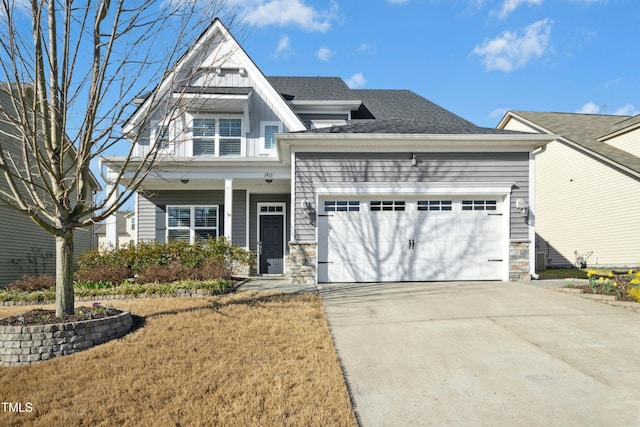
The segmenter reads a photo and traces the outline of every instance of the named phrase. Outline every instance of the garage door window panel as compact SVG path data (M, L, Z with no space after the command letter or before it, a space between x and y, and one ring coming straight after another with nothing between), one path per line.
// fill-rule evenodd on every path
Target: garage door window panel
M489 211L493 212L497 211L497 200L462 200L462 211Z
M382 201L379 200L375 201L370 201L370 211L405 211L405 201L387 200Z
M452 212L452 200L425 200L423 201L417 201L417 211L440 212Z
M359 201L324 201L324 212L358 212L360 209L360 205Z

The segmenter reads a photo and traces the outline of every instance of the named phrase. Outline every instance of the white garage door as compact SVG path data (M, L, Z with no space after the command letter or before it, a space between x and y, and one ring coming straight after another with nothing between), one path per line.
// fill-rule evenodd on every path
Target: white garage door
M382 199L370 197L366 199L330 198L321 198L319 202L318 231L318 282L423 281L460 280L502 280L504 245L502 202L500 198L456 197Z

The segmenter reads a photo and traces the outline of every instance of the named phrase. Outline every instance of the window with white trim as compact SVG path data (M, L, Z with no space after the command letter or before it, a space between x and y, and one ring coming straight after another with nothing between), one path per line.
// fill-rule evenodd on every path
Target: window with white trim
M242 132L243 126L241 118L221 118L209 116L197 116L192 119L191 128L192 139L193 149L192 147L193 156L218 156L222 157L235 156L240 156L244 153L242 149L243 139Z
M282 123L275 121L262 121L261 124L261 138L262 142L260 150L265 153L269 153L275 151L277 147L276 146L275 133L282 133Z
M192 243L199 241L206 241L209 237L216 238L218 235L218 206L167 206L167 240L183 240Z
M360 210L360 206L359 201L324 201L324 212L351 212Z
M497 211L497 200L462 200L462 211Z
M370 201L370 211L405 211L405 201L397 201L388 200L384 201Z
M429 200L425 201L417 201L417 211L452 211L452 200Z
M170 144L170 127L167 125L160 125L156 127L155 134L155 139L156 149L167 149Z

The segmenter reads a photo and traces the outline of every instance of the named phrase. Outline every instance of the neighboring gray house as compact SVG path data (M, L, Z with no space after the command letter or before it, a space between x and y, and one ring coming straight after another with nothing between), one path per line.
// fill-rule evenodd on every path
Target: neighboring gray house
M545 134L558 134L557 140L547 145L545 152L537 156L535 192L537 202L536 217L536 249L539 266L563 267L580 264L575 258L579 257L589 266L636 267L640 265L640 164L640 115L628 116L541 112L509 111L499 124L498 128Z
M144 137L135 149L138 157L159 146L166 158L156 172L146 179L143 191L136 196L137 241L180 239L195 241L211 236L223 236L255 253L255 271L260 274L287 274L295 283L460 280L521 280L533 273L533 223L529 219L535 205L530 185L533 176L535 153L556 136L532 134L479 127L407 90L353 90L336 77L266 77L218 19L211 26L182 58L152 96L141 101L124 132L141 132ZM163 114L163 100L181 98L183 110L168 117ZM122 156L101 159L109 177L125 163ZM141 118L147 111L156 111L151 126L142 126Z
M45 231L33 222L29 217L11 209L0 201L0 288L26 274L31 274L35 272L34 262L46 260L44 273L55 274L55 240L52 234ZM7 137L5 133L10 133L11 129L8 124L0 122L2 129L0 133L0 143L5 152L10 153L13 159L21 159L21 148L14 140ZM84 251L92 248L93 230L89 229L77 229L75 235L75 259ZM7 110L11 104L6 90L0 90L0 101ZM7 189L7 183L4 175L0 172L0 188ZM94 177L94 185L96 189L100 188ZM43 272L42 265L38 265L38 272ZM35 259L29 261L30 257Z

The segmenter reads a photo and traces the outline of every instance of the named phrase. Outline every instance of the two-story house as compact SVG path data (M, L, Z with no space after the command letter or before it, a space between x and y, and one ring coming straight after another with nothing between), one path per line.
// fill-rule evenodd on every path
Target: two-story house
M353 90L336 77L266 77L219 20L215 21L151 94L141 101L124 131L143 133L135 149L138 157L157 147L164 160L148 177L135 200L137 241L184 239L192 242L221 235L255 253L257 274L286 274L299 283L338 282L465 280L518 280L529 277L533 265L530 247L534 232L531 213L535 205L531 186L536 152L555 137L479 127L408 90ZM108 176L117 172L126 162L122 156L101 159Z

